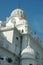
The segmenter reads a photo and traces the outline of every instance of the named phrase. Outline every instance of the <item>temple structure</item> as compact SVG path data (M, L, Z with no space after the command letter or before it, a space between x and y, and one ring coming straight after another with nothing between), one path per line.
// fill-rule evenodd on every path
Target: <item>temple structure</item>
M26 18L24 13L23 10L22 11L19 7L18 9L13 10L10 16L7 18L5 23L4 24L1 20L0 23L0 65L43 65L43 48L42 48L40 40L38 36L36 35L32 36L31 33L31 29Z

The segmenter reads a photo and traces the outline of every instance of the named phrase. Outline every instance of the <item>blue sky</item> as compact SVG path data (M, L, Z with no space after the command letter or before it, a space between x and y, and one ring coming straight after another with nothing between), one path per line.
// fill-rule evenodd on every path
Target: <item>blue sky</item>
M24 12L30 25L31 29L33 33L36 32L42 42L42 46L43 44L43 0L0 0L0 20L5 21L7 16L8 17L9 17L11 12L12 12L12 10L16 9L20 3L20 5L22 10L24 10Z

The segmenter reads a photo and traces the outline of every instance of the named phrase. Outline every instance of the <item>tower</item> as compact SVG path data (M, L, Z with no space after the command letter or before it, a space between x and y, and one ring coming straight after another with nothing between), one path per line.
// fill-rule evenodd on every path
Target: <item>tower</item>
M30 64L33 65L31 64L35 65L31 62L35 62L33 61L32 61L34 58L34 51L30 46L30 36L29 38L31 31L26 18L24 13L23 10L22 11L19 7L18 9L16 9L12 12L10 18L11 16L12 20L11 22L14 23L15 27L19 30L22 35L22 41L21 45L22 43L21 54L21 59L20 64L22 65L26 65ZM32 60L30 60L31 58ZM31 63L29 63L30 61ZM29 60L29 58L30 58L30 59Z
M21 41L23 42L20 43L21 45L20 51L21 49L20 53L21 55L20 60L20 64L23 65L29 65L27 64L32 65L34 65L35 61L34 63L35 54L34 56L34 51L30 46L31 42L29 41L31 41L30 36L31 30L28 24L27 20L23 11L23 9L22 11L19 7L18 9L13 10L10 16L7 21L9 21L6 25L6 26L11 26L16 27L19 32L20 32L22 37ZM9 25L9 24L10 24L11 25Z
M29 29L28 22L27 21L24 13L23 10L22 11L19 7L18 9L13 10L10 17L12 19L12 23L14 23L14 24L18 30L19 30L21 34L25 34L31 32L30 31L30 27ZM30 32L28 32L28 31L29 31Z

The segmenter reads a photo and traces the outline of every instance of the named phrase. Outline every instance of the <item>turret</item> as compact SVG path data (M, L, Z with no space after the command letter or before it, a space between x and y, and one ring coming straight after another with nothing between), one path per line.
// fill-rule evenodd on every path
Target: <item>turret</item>
M18 30L19 30L21 34L25 34L30 33L30 28L26 19L24 12L19 8L14 10L13 10L9 18L10 22L14 24L12 25L15 25ZM7 23L7 25L8 25L8 24Z
M9 21L6 26L9 26L7 25L11 26L15 26L22 35L22 39L21 46L22 46L21 51L21 56L22 62L21 60L22 65L26 65L30 64L27 62L30 61L32 63L29 59L29 58L33 60L34 58L34 51L30 46L30 39L29 34L30 36L31 31L26 18L24 12L19 8L14 10L13 10L8 20L9 20ZM24 64L25 62L26 60L26 64ZM11 25L9 25L10 22ZM29 64L27 64L27 63L28 63Z

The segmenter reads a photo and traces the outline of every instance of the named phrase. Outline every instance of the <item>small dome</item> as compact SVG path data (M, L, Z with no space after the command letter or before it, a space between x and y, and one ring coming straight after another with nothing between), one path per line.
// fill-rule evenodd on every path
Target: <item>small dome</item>
M34 59L35 58L34 54L34 50L29 46L23 50L21 54L21 57L24 58L33 58Z
M14 10L13 10L11 14L11 18L13 15L14 17L18 17L25 18L24 12L20 9L19 8Z

